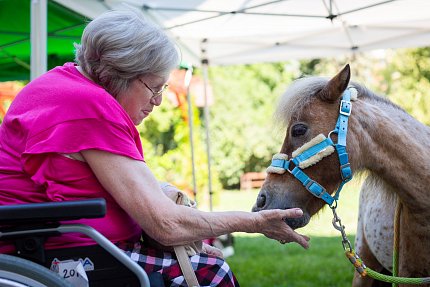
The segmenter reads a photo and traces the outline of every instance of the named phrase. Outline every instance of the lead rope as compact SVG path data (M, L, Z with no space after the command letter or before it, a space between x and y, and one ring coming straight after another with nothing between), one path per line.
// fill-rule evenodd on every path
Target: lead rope
M395 210L394 231L393 252L393 276L398 276L399 268L399 250L400 230L400 218L402 206L400 199L397 197L396 209ZM398 284L394 283L393 282L392 287L398 287Z
M398 271L392 276L385 275L377 272L373 270L366 266L360 257L355 252L352 248L351 244L346 234L345 230L345 226L342 225L340 217L336 214L337 200L334 205L330 207L332 210L334 218L333 217L332 224L336 230L340 231L342 238L342 245L346 256L349 260L354 266L357 272L363 277L367 275L370 277L380 281L394 284L408 284L421 285L430 283L430 277L420 278L414 278L398 277L397 275ZM394 251L396 259L392 259L397 261L395 265L398 270L398 255L398 251ZM397 222L397 217L400 218L401 205L397 213L397 207L395 217ZM394 238L394 245L398 246L398 239ZM400 205L399 200L397 205ZM393 270L394 272L394 265ZM398 231L397 234L398 237Z

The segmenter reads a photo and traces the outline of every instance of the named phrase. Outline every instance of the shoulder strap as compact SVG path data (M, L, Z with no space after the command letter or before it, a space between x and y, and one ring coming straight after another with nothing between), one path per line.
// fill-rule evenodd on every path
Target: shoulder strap
M189 287L200 287L197 278L193 269L189 258L187 254L184 246L174 246L174 250L178 260L181 269L186 282Z

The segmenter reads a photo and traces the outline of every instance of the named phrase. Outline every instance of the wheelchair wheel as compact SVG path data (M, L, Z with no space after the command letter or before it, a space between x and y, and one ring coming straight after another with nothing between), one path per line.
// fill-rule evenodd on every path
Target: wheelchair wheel
M0 286L11 287L22 287L26 286L37 287L72 287L71 283L63 279L57 274L42 266L24 259L4 254L0 254Z

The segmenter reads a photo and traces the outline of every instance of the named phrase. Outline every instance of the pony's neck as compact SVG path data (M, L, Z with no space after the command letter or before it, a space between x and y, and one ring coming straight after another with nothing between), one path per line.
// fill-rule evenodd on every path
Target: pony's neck
M351 117L350 130L359 146L352 146L361 152L357 155L351 149L351 157L357 156L354 161L358 170L364 168L374 173L393 186L404 203L411 208L418 210L429 209L430 205L428 198L430 182L430 128L422 124L399 108L383 100L376 98L374 99L360 99L353 104L354 119Z

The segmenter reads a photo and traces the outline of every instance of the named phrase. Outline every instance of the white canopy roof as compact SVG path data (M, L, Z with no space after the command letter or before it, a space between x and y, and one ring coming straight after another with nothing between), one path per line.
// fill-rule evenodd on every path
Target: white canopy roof
M140 9L152 20L162 26L180 44L184 60L198 66L202 59L208 59L211 65L221 65L279 61L293 59L335 56L353 52L387 48L430 46L430 0L424 0L286 0L282 1L258 0L125 0L54 0L57 2L88 17L92 18L109 9L124 9L124 3Z

